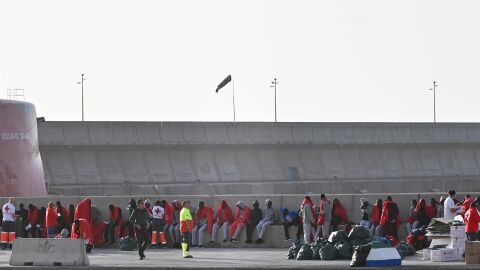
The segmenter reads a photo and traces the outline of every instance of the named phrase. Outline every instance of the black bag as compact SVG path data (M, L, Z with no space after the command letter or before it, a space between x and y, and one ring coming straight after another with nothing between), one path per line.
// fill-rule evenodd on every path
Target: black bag
M288 250L287 259L294 259L296 258L299 251L303 244L304 243L300 240L296 240Z
M312 250L313 254L312 256L312 260L321 260L319 252L322 247L326 244L327 244L327 240L321 239L318 240L312 244Z
M296 260L311 260L313 255L313 252L311 247L310 244L304 244L300 249L297 255Z
M350 264L351 267L365 267L366 263L366 260L369 254L371 247L370 245L364 245L356 248L353 254L351 263Z
M353 227L348 236L349 239L351 240L355 239L359 239L363 240L369 238L370 234L369 230L363 226L361 226L357 225Z
M339 253L339 257L343 259L351 259L352 257L352 250L351 246L349 242L343 242L345 243L340 243L336 245L336 247Z
M120 250L125 251L131 251L135 249L137 244L135 240L128 236L120 239L118 245L120 249Z
M323 260L334 260L338 258L338 251L331 243L327 243L326 245L321 248L319 252L322 261Z
M338 231L336 231L331 233L328 239L328 242L335 244L340 243L348 239L348 236L346 232L342 230Z

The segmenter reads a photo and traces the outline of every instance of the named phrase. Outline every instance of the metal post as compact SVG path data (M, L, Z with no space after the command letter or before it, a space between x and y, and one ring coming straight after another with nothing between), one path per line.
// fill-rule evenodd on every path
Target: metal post
M84 79L84 74L81 74L82 78L81 79L82 97L82 123L84 120L84 91L83 87Z
M433 114L434 118L434 123L436 123L436 87L438 87L438 86L434 80L433 85L434 85L432 89L428 89L431 90L434 92L433 106L434 106Z
M232 89L233 89L232 93L233 97L232 95L233 99L233 116L234 124L235 126L236 120L235 105L235 91L234 82L232 79Z
M269 87L274 87L274 94L275 96L274 95L275 109L275 122L277 122L277 91L276 87L279 82L278 82L276 78L273 78L275 79L271 82L271 86Z

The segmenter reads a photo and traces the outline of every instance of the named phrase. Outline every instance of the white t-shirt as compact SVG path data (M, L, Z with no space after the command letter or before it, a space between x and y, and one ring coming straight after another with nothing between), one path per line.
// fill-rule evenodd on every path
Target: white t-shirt
M455 202L454 201L451 197L447 197L444 203L444 218L447 219L453 220L456 215L457 215L456 212L452 213L450 209L455 208L456 208Z
M164 208L160 206L154 206L152 210L153 219L154 218L159 219L163 219L165 212Z
M14 205L10 203L6 203L3 207L2 209L3 217L3 221L15 221L15 207Z

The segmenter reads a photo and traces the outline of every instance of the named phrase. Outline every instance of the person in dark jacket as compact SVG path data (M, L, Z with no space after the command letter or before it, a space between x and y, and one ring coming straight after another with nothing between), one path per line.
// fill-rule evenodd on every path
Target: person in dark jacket
M129 221L135 228L135 233L140 260L142 260L146 257L144 253L148 245L148 241L149 237L148 233L149 221L149 215L147 211L144 206L144 201L140 198L137 203L136 208L132 210L131 217L130 215Z
M301 218L299 215L299 210L297 211L290 211L286 208L282 208L281 210L282 216L282 221L284 228L285 237L285 241L291 241L288 228L291 226L295 226L297 227L296 240L299 240L303 233L303 226Z
M18 227L17 228L16 236L19 237L25 238L27 235L26 227L28 223L28 210L24 208L24 204L22 203L20 203L19 208L20 209L16 211L16 214L19 218L17 220Z
M262 211L259 207L259 203L256 199L253 204L253 208L246 226L247 239L246 239L245 243L249 244L252 243L251 237L254 230L254 229L257 225L262 219Z

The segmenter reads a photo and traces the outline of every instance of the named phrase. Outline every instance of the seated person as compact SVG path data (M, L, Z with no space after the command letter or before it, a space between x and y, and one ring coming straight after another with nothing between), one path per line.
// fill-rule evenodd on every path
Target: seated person
M218 204L217 209L216 218L215 222L212 227L212 230L211 239L210 243L214 243L216 238L217 230L223 227L223 237L224 235L223 243L227 242L230 226L234 221L233 214L231 209L225 200L223 200Z
M263 238L268 227L269 226L274 223L275 217L275 211L273 207L272 206L272 202L269 198L266 201L266 208L263 210L262 215L263 219L259 222L257 226L258 238L255 242L255 243L260 244L264 242Z
M231 225L230 230L230 235L231 239L230 240L231 242L238 243L238 238L244 226L247 224L251 210L250 208L246 206L244 202L240 201L236 204L237 208L236 213L236 217L234 223Z
M298 213L298 211L290 211L286 208L282 208L281 210L282 216L282 222L284 229L285 237L285 241L288 241L292 239L290 239L289 230L288 230L290 226L295 226L297 227L296 240L300 240L302 233L303 235L303 225L301 219L301 218Z

